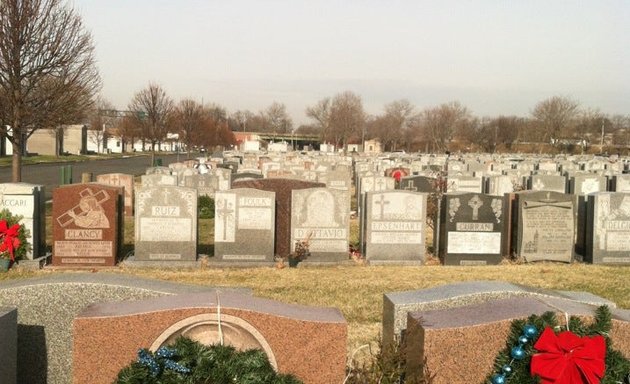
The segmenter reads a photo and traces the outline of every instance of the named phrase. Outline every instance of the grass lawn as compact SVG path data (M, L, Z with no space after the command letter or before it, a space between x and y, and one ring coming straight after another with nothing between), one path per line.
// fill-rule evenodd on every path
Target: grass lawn
M440 266L434 261L423 267L371 266L360 265L325 267L309 267L303 264L296 268L233 268L189 270L185 269L174 270L113 268L115 272L171 281L213 286L251 287L255 295L289 303L340 308L349 325L348 353L360 346L377 341L381 331L383 293L422 289L457 282L477 280L500 280L542 288L564 290L588 291L606 298L623 308L630 308L630 266L617 267L582 264L543 263L521 264L506 263L496 266L462 267ZM214 223L212 219L199 219L199 253L212 250ZM49 273L63 273L50 271L26 272L15 269L0 275L0 280L27 277ZM133 219L125 219L125 242L127 249L133 246ZM358 238L357 222L352 222L350 243L356 242ZM50 231L46 243L51 244Z

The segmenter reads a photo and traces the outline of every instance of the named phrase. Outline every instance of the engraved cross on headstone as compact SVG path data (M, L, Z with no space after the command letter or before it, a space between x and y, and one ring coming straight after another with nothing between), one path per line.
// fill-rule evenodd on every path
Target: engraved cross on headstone
M533 190L538 191L542 190L546 187L545 186L541 179L537 179L533 186L532 187Z
M168 198L171 193L167 188L163 189L162 194L164 199L164 203L165 205L168 204Z
M380 215L379 217L381 220L384 219L384 206L391 203L389 201L385 201L385 196L386 195L382 194L380 196L380 201L377 201L374 203L380 205Z
M414 180L410 180L407 182L407 186L403 189L407 190L412 191L417 191L417 187L414 184Z
M473 209L472 218L472 220L478 220L478 211L481 206L483 206L483 203L477 194L469 201L468 205Z
M223 235L222 240L226 241L227 237L227 223L228 219L234 211L235 210L230 208L230 205L226 199L223 199L220 208L218 209L216 213L217 213L218 217L222 218L223 224Z
M376 184L378 188L378 189L375 190L379 191L384 190L385 188L384 186L386 182L385 181L383 178L379 178L376 180Z

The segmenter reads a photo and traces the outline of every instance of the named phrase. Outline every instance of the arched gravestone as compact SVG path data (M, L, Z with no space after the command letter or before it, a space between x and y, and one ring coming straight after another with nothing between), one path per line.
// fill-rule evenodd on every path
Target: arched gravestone
M260 348L267 354L271 363L279 372L293 374L307 384L341 383L345 376L347 323L338 309L293 305L231 292L215 292L162 297L137 301L95 304L88 307L74 319L73 358L73 381L77 383L108 384L114 380L121 369L136 360L138 348L157 349L172 342L181 334L205 344L221 343L218 327L221 322L222 343L240 348Z

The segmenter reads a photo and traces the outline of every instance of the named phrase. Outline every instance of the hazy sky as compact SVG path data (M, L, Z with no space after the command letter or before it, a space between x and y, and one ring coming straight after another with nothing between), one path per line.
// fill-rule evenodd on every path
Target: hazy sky
M74 0L74 4L94 38L98 63L104 85L102 95L123 110L134 94L152 82L159 83L175 101L185 98L218 103L232 112L238 109L262 110L275 101L285 103L296 124L308 122L303 110L321 99L349 89L360 95L367 112L377 114L391 101L406 98L419 110L457 99L479 117L503 114L526 116L537 102L555 95L569 96L586 107L598 108L605 113L630 114L630 0L542 0L374 1L228 0L216 1L172 0Z

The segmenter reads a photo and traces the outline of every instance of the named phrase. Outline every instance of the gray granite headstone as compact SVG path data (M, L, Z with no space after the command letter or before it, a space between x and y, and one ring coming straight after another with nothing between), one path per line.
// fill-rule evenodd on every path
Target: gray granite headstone
M197 191L191 188L171 186L161 186L159 187L141 187L136 190L135 239L135 261L195 261L197 257Z
M522 192L517 194L518 220L518 235L516 243L517 256L524 258L526 262L537 261L551 261L572 262L574 253L575 221L575 201L572 195L548 191L539 191L537 192Z
M292 190L291 227L291 252L295 251L296 241L302 241L308 239L310 255L306 262L316 262L333 263L347 261L348 255L350 201L348 192L330 188L309 188L309 189Z
M449 176L447 179L447 192L460 192L483 193L483 180L481 177L465 176Z
M29 232L29 236L28 241L31 246L31 250L26 254L26 258L30 260L45 255L46 251L46 240L45 199L44 186L24 183L2 183L0 186L0 209L8 209L14 215L19 215L23 217L20 223L24 225Z
M611 190L611 191L618 192L630 192L630 175L623 174L625 175L615 175L612 177Z
M158 166L156 167L150 167L146 169L145 174L148 175L160 174L161 175L169 175L173 174L171 168L167 167Z
M219 181L217 176L206 174L198 174L192 175L185 176L182 183L184 187L196 189L199 196L205 196L214 197L215 192L218 188Z
M371 264L403 264L420 265L424 263L425 255L425 243L427 194L424 193L398 190L396 191L370 192L366 195L366 209L363 218L364 225L362 240L362 247L367 261Z
M513 183L513 177L506 175L497 175L495 176L488 176L486 179L486 193L490 195L497 196L504 196L504 194L514 192L515 187Z
M585 261L594 264L630 264L630 193L614 192L602 192L588 195L588 203L587 212Z
M439 253L441 261L446 265L478 265L497 264L502 261L502 251L505 247L506 237L506 228L507 206L505 197L501 197L470 193L444 194L442 201L440 246Z
M16 384L17 377L18 333L17 312L17 308L0 307L0 366L0 383L5 384Z
M176 175L166 174L161 174L156 174L141 175L141 186L145 187L168 186L178 186L178 180Z
M577 195L585 195L596 192L605 192L607 185L607 178L603 176L599 176L594 174L583 174L579 175L572 176L569 182L569 193Z
M214 251L215 258L219 261L240 262L274 262L275 193L251 188L238 188L227 191L217 191L215 197L215 208Z
M528 180L528 189L534 191L551 191L561 193L566 193L566 180L565 176L545 175L532 175Z

